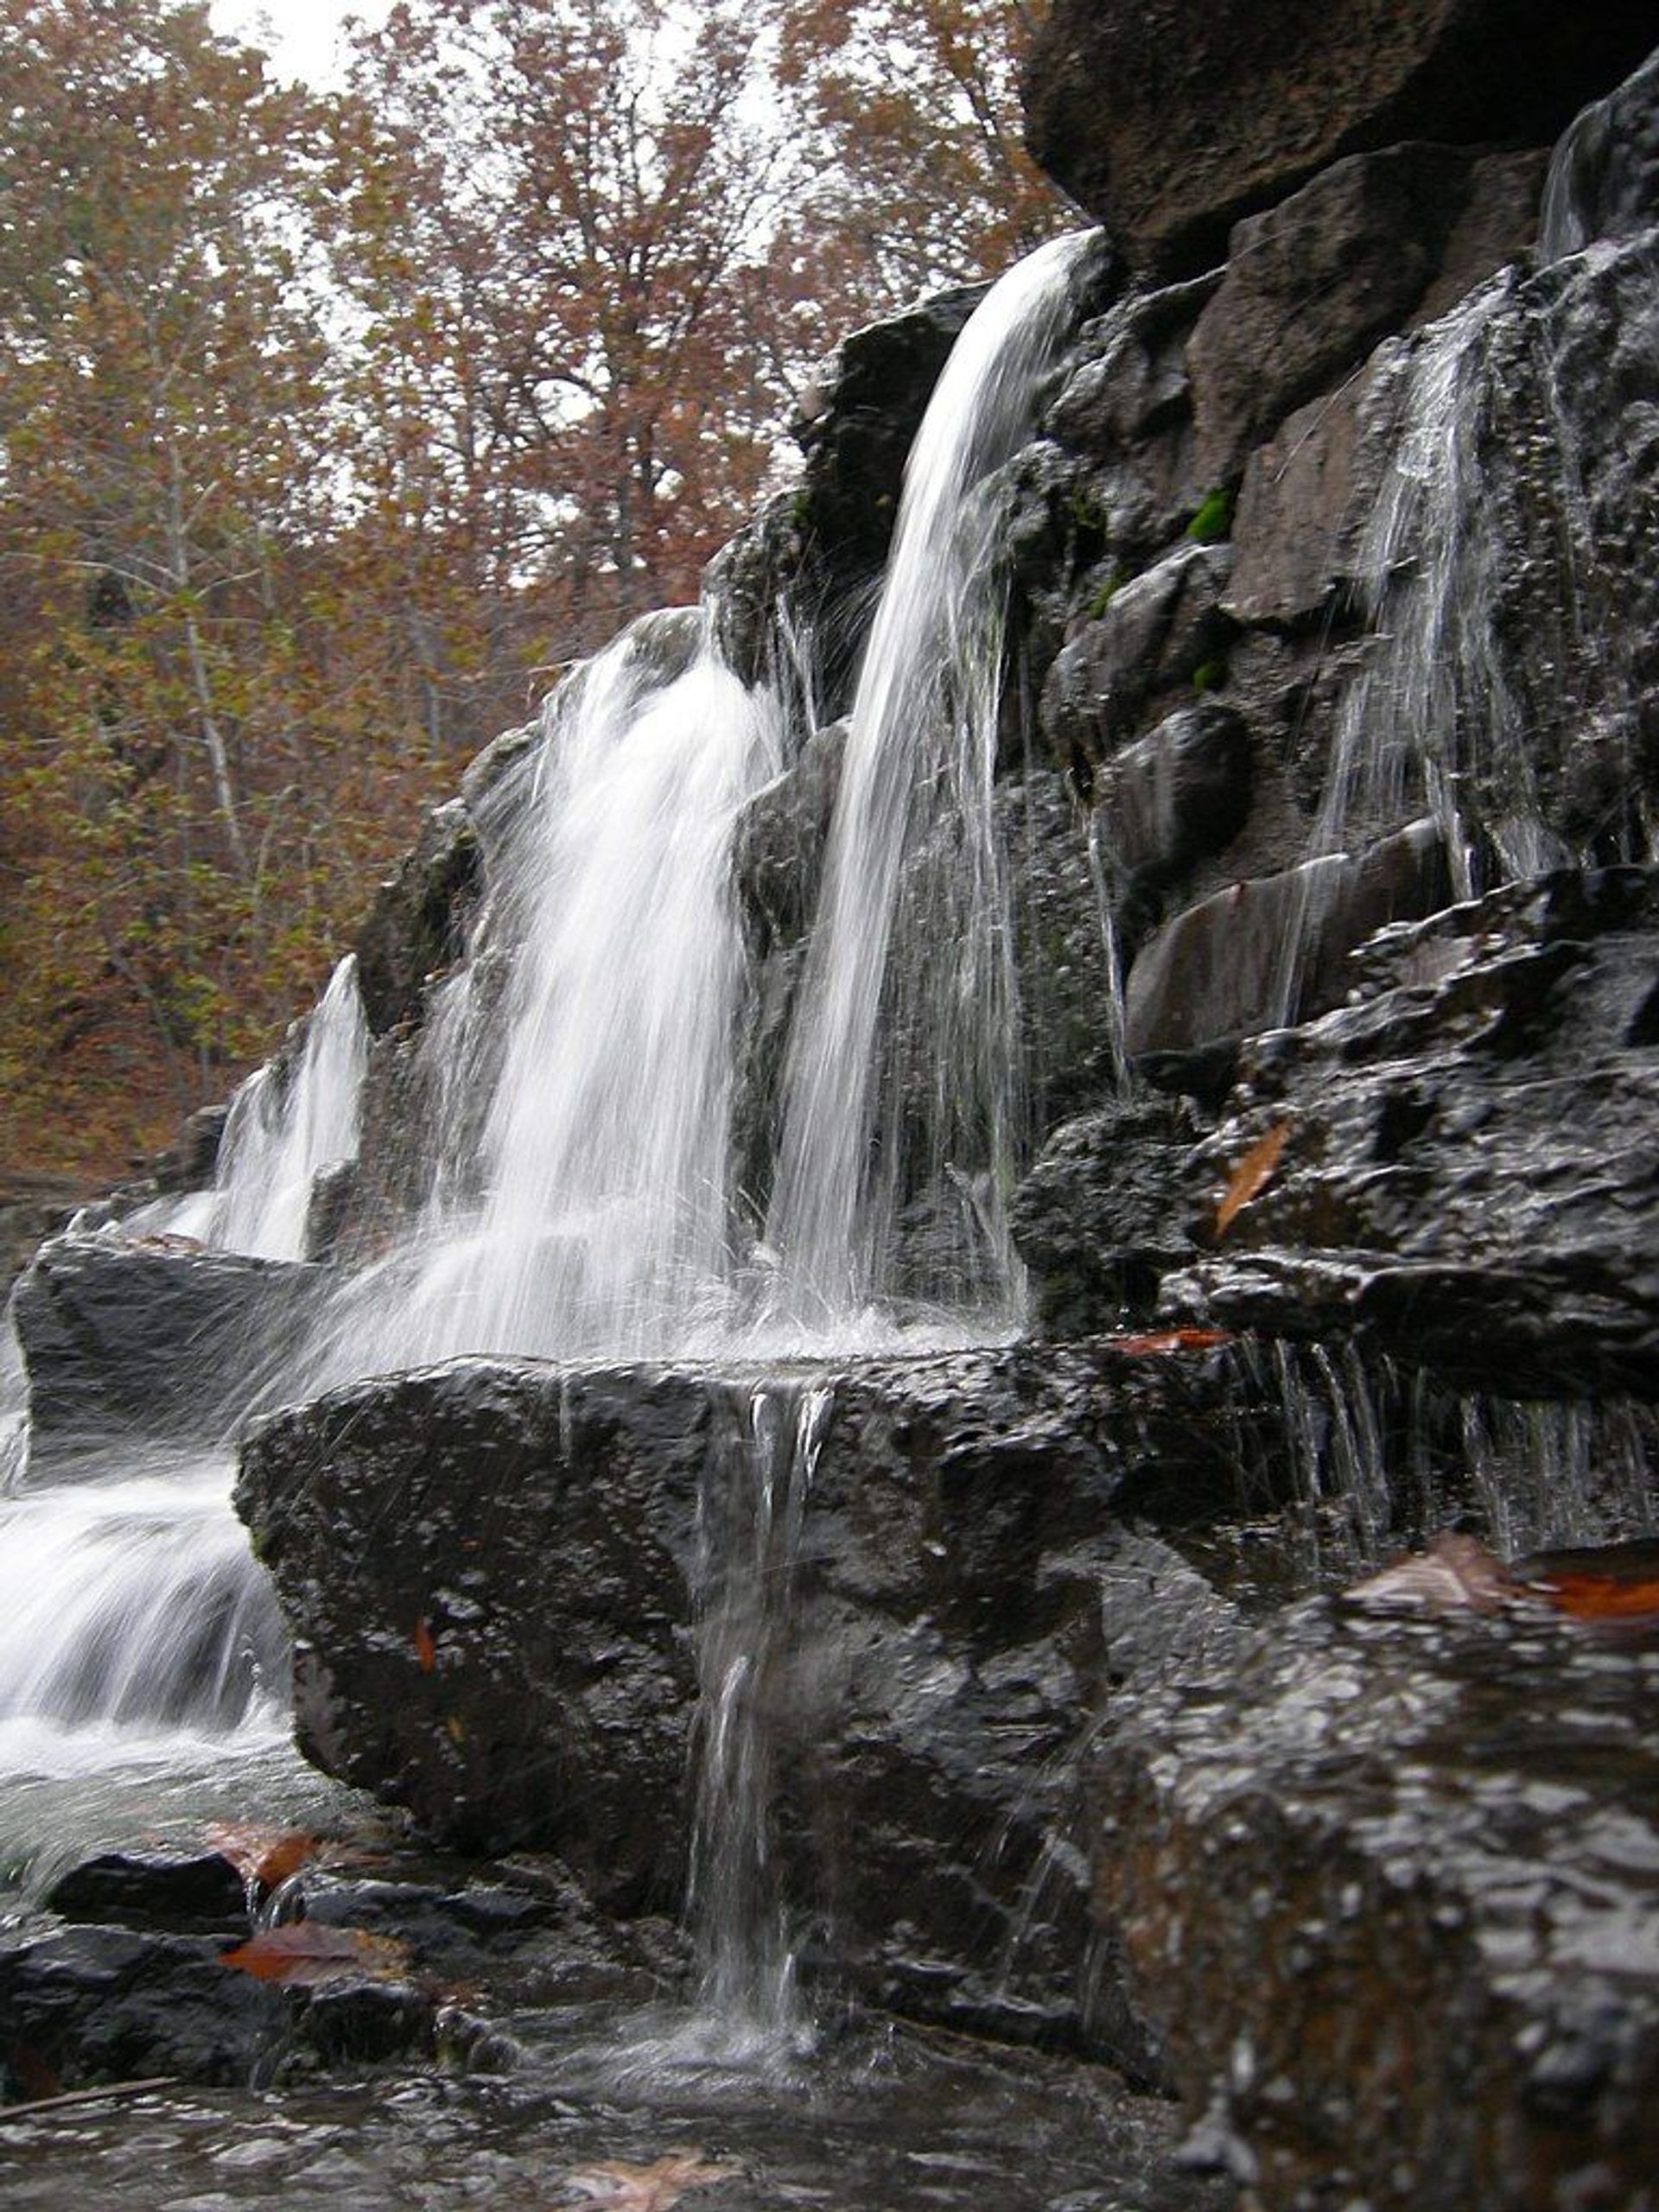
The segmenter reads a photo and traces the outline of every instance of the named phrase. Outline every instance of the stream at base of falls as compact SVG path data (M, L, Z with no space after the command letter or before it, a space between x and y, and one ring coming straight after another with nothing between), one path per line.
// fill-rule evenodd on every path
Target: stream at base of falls
M519 2061L512 2073L386 2075L373 2082L257 2092L184 2090L6 2123L0 2147L0 2186L17 2212L114 2211L296 2212L326 2202L336 2212L457 2212L474 2204L508 2212L595 2202L645 2212L679 2201L715 2212L779 2212L786 2206L861 2212L1217 2212L1228 2199L1172 2162L1179 2130L1171 2108L1125 2093L1109 2074L901 2028L851 2031L787 2087L736 2080L653 2084L648 2101L596 2083L593 2021L552 2017L519 2021Z

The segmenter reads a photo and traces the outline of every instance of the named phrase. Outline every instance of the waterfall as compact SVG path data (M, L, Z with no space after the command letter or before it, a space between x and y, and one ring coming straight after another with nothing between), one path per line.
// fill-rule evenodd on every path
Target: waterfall
M732 1247L727 1179L733 1044L742 957L728 859L738 807L779 766L779 735L767 699L748 694L715 656L706 624L686 614L646 618L564 683L549 706L528 791L491 857L492 898L467 971L435 1011L422 1047L426 1092L436 1102L424 1142L434 1172L412 1239L361 1298L351 1296L338 1357L345 1371L364 1371L365 1323L372 1363L389 1367L464 1352L627 1356L678 1348L722 1307Z
M1019 1278L1001 1211L1018 1141L1010 930L992 794L1006 642L994 475L1030 433L1038 385L1066 326L1077 238L1046 248L993 289L958 341L917 443L861 683L787 1075L770 1267L748 1251L731 1178L734 1070L746 966L730 859L739 813L791 750L778 701L744 686L718 657L711 611L647 616L557 687L534 739L474 774L467 795L486 885L461 965L432 990L419 1032L380 1047L418 1122L409 1156L361 1158L370 1221L284 1393L466 1353L629 1359L769 1347L787 1354L868 1339L865 1310L910 1290L885 1250L899 1208L931 1184L976 1220L989 1295L952 1321L957 1336L1008 1325ZM95 1766L181 1732L251 1743L270 1725L283 1662L270 1594L228 1511L225 1465L144 1458L141 1453L7 1507L0 1721L54 1731ZM696 1642L701 1686L691 1904L702 1977L693 2036L705 2056L746 2063L794 2038L793 1956L771 1822L793 1574L829 1391L791 1381L755 1386L741 1449L712 1456L703 1476ZM298 1039L238 1092L225 1128L217 1185L190 1216L155 1211L129 1227L196 1230L202 1241L268 1259L302 1258L318 1172L356 1154L367 1039L353 963L345 962ZM797 707L811 697L810 658L787 641ZM884 1058L876 1033L889 1014L904 1049Z
M814 1323L849 1313L890 1287L887 1237L906 1181L948 1170L975 1178L995 1255L993 1301L1009 1317L1018 1304L1017 1269L1001 1213L1015 1142L1011 1056L1014 989L1001 859L990 807L1003 658L1003 586L996 557L995 506L985 481L1031 432L1036 384L1066 327L1070 276L1090 233L1054 240L1007 274L981 303L954 347L912 450L887 576L858 683L818 912L785 1067L784 1124L766 1242L782 1256L782 1297L797 1318ZM882 1086L880 1019L885 1004L907 1066L924 1071L925 1106L906 1099L898 1080ZM936 895L906 913L906 864L937 858ZM913 1119L927 1125L918 1149Z
M245 1081L232 1102L221 1141L213 1203L202 1231L203 1241L226 1249L270 1259L297 1260L306 1257L308 1219L315 1179L324 1167L354 1158L358 1149L359 1096L367 1050L367 1033L357 984L355 957L341 959L324 995L305 1023L303 1045L295 1063L269 1062Z
M27 1469L29 1402L26 1370L9 1303L0 1313L0 1499L10 1496L21 1483Z
M772 1834L776 1707L785 1702L783 1682L802 1522L831 1395L828 1388L769 1385L751 1394L747 1449L714 1455L705 1472L700 1513L699 1773L689 1904L701 1955L700 2012L718 2023L721 2037L772 2044L795 2029L794 1967Z
M0 1508L0 1615L8 1624L8 1641L0 1649L0 1729L9 1735L23 1725L130 1739L188 1729L225 1735L257 1716L267 1729L278 1725L285 1669L283 1635L273 1598L227 1505L224 1468L211 1462L143 1473L120 1482L64 1484L23 1496Z

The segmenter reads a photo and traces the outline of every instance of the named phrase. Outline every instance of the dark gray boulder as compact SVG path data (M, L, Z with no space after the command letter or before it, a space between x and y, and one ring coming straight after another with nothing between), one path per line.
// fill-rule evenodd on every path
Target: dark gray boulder
M1016 1189L1010 1211L1012 1236L1033 1278L1032 1325L1037 1334L1068 1338L1150 1321L1162 1275L1197 1256L1181 1217L1180 1164L1198 1132L1180 1103L1155 1097L1102 1109L1057 1129Z
M14 1291L12 1312L29 1380L34 1471L105 1444L213 1446L225 1440L243 1412L282 1372L299 1343L327 1280L319 1268L207 1251L167 1237L136 1243L70 1234L43 1246Z
M1353 855L1337 855L1310 861L1278 875L1241 881L1178 914L1145 944L1129 974L1125 1018L1126 1044L1131 1056L1185 1052L1304 1017L1330 1004L1342 986L1345 955L1390 921L1428 915L1447 903L1452 885L1436 825L1423 821Z
M1184 685L1224 652L1232 626L1222 609L1231 568L1232 550L1226 545L1188 543L1109 594L1099 613L1084 624L1059 653L1045 683L1039 718L1046 747L1055 761L1106 759L1136 732L1147 702Z
M1542 213L1539 253L1548 260L1576 251L1595 239L1635 237L1659 222L1659 54L1658 50L1621 86L1585 110L1570 126L1556 152Z
M1309 0L1229 0L1200 8L1184 0L1129 6L1116 0L1057 0L1036 35L1025 79L1028 142L1038 162L1073 198L1107 225L1138 274L1189 275L1221 258L1229 228L1239 217L1276 202L1316 171L1344 156L1414 138L1456 144L1541 145L1554 138L1585 102L1604 93L1643 59L1654 41L1651 10L1632 0L1569 13L1545 0L1361 0L1337 10Z
M1126 1967L1133 2010L1162 2047L1196 2127L1189 2147L1250 2184L1263 2203L1313 2208L1360 2202L1440 2212L1537 2212L1543 2206L1649 2203L1659 2150L1659 1742L1652 1722L1659 1656L1547 1618L1390 1616L1319 1603L1119 1704L1092 1763L1094 1907Z
M1071 1835L1076 1750L1101 1700L1131 1667L1148 1588L1193 1579L1174 1554L1119 1526L1113 1502L1125 1484L1232 1500L1248 1410L1216 1351L1153 1357L1103 1344L1041 1353L1022 1346L785 1377L467 1363L356 1386L262 1423L246 1442L238 1497L294 1628L299 1738L314 1760L412 1808L427 1829L469 1848L520 1842L557 1850L607 1910L637 1911L679 1901L690 1844L698 1646L719 1606L719 1530L740 1529L762 1437L811 1432L811 1461L786 1618L755 1661L776 1827L771 1849L798 1912L807 1958L882 2003L1009 2034L1074 2041L1084 2033L1086 1924Z
M1541 156L1482 162L1457 148L1408 143L1338 162L1274 209L1237 226L1221 285L1198 318L1187 348L1198 474L1209 486L1236 480L1252 448L1294 409L1338 385L1386 334L1407 327L1420 313L1450 306L1530 244L1543 172Z
M482 892L482 861L472 815L460 800L454 800L428 814L416 842L391 878L380 885L356 941L359 988L370 1031L375 1037L421 1017L425 986L433 974L452 965L462 953L467 918Z
M221 1966L214 1942L207 1938L95 1924L79 1924L28 1931L0 1941L0 2016L6 2022L6 2059L15 2069L23 2061L67 2090L94 2083L175 2075L204 2084L245 2085L262 2062L276 2055L286 2039L291 2009L281 1989Z
M1249 726L1236 709L1216 699L1203 699L1173 710L1147 736L1114 755L1095 775L1092 795L1100 842L1112 874L1131 898L1151 899L1202 861L1222 855L1243 827L1250 809L1254 766Z

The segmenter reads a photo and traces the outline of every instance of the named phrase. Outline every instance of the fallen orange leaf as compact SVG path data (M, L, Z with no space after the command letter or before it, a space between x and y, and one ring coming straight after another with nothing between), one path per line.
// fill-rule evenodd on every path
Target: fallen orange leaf
M422 1671L429 1674L434 1671L436 1662L436 1649L435 1640L426 1618L423 1616L417 1619L413 1636L414 1649Z
M1233 1340L1229 1332L1193 1327L1182 1327L1167 1331L1142 1334L1122 1334L1105 1339L1112 1349L1127 1354L1151 1356L1166 1354L1180 1351L1211 1349L1229 1343Z
M1272 1128L1236 1165L1217 1210L1216 1233L1217 1239L1224 1236L1237 1214L1256 1197L1271 1179L1280 1162L1290 1126L1283 1122Z
M1659 1628L1659 1546L1647 1539L1531 1556L1516 1563L1514 1577L1522 1593L1546 1603L1572 1619L1619 1629Z
M295 1987L315 1987L339 1979L393 1980L403 1979L410 1963L408 1946L395 1939L365 1931L303 1920L271 1929L219 1955L219 1963L262 1980Z
M307 1832L279 1829L251 1823L209 1825L205 1834L209 1846L237 1872L245 1884L268 1891L276 1889L302 1866L326 1850L320 1839Z
M604 2212L665 2212L690 2190L707 2188L739 2172L739 2169L708 2162L700 2151L669 2154L645 2166L607 2160L565 2176L566 2187L581 2192Z

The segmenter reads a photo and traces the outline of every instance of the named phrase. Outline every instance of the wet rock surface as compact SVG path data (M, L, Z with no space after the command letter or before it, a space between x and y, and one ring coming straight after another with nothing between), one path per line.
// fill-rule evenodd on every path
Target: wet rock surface
M1659 1748L1652 1718L1659 1661L1562 1624L1382 1616L1323 1602L1135 1703L1109 1726L1093 1764L1095 1910L1122 1947L1135 2003L1163 2040L1191 2112L1205 2115L1193 2145L1256 2186L1264 2203L1310 2208L1364 2201L1446 2211L1649 2201L1659 2144Z
M1345 155L1417 138L1464 145L1543 143L1564 130L1579 107L1642 62L1652 42L1651 16L1636 4L1613 5L1570 22L1542 0L1363 0L1336 15L1303 0L1194 7L1176 0L1134 8L1107 0L1058 0L1036 36L1027 73L1027 139L1039 162L1114 233L1137 271L1183 276L1220 260L1233 221L1284 196L1314 172Z
M16 1288L11 1309L29 1374L35 1467L93 1446L128 1439L172 1444L213 1445L223 1440L238 1413L289 1357L321 1286L315 1268L194 1249L181 1240L125 1244L73 1234L43 1246Z
M1411 143L1338 162L1279 206L1236 226L1222 283L1198 318L1186 351L1195 420L1195 461L1199 477L1211 484L1234 480L1254 446L1297 407L1339 384L1386 334L1407 326L1436 286L1447 308L1530 244L1544 173L1541 157L1523 157L1497 179L1461 149ZM1459 244L1460 267L1447 272L1443 265L1465 213L1484 183L1491 198L1499 181L1507 186L1513 213L1507 226L1494 215L1482 226L1481 251Z
M793 1581L790 1625L764 1704L777 1743L779 1851L809 1923L804 1961L886 2005L1020 2037L1075 2040L1082 2034L1082 1896L1063 1848L1075 1745L1160 1573L1192 1582L1179 1558L1119 1526L1112 1501L1129 1481L1233 1494L1242 1410L1214 1354L1152 1358L1106 1345L1038 1355L1020 1348L855 1368L807 1381L469 1363L367 1384L271 1418L249 1439L238 1496L294 1627L300 1738L318 1763L412 1808L429 1831L473 1847L526 1842L556 1850L605 1910L631 1914L679 1897L690 1840L686 1758L697 1693L696 1645L710 1567L698 1560L699 1528L718 1527L728 1486L756 1482L756 1398L827 1389ZM1133 1553L1120 1608L1108 1596Z
M1228 1117L1192 1157L1188 1188L1211 1195L1268 1129L1283 1130L1283 1152L1270 1180L1228 1227L1224 1251L1168 1288L1172 1306L1284 1333L1330 1339L1354 1332L1395 1356L1423 1361L1467 1385L1524 1395L1654 1392L1659 1382L1659 1170L1646 1135L1659 1116L1659 888L1650 870L1559 875L1391 933L1355 963L1351 1002L1304 1028L1257 1039L1248 1050Z
M455 799L429 814L419 839L391 878L380 886L357 941L358 982L370 1032L376 1036L419 1018L425 985L430 975L453 963L462 950L465 917L481 888L481 861L476 830L466 805Z

